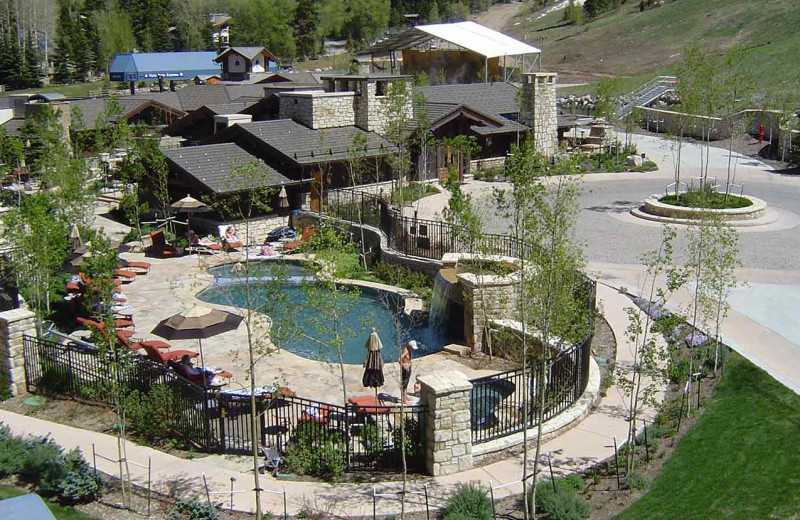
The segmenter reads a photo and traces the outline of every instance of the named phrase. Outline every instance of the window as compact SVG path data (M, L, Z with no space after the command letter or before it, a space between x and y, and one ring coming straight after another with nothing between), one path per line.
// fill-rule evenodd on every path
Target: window
M386 95L386 86L387 82L385 81L377 81L376 84L376 97L381 97Z

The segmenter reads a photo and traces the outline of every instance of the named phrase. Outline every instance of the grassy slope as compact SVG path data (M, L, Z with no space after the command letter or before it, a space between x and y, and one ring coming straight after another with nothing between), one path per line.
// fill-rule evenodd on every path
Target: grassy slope
M759 88L766 93L800 91L800 70L795 63L800 51L800 2L793 0L669 0L664 6L640 13L636 2L629 1L619 9L579 28L562 23L562 11L552 13L540 20L534 20L525 14L513 21L507 30L542 48L544 68L566 71L580 71L595 74L614 74L626 76L641 76L640 82L659 72L671 70L681 62L686 45L696 44L709 53L720 54L735 44L741 44L751 48L751 69L759 80Z
M90 520L92 517L74 509L72 507L62 506L45 499L45 502L52 513L59 520ZM26 491L12 486L0 486L0 500L14 497L26 494Z
M800 494L797 490L800 483L800 452L798 445L800 426L800 396L785 388L764 372L736 354L731 360L706 412L694 427L680 442L673 456L665 463L663 472L653 483L649 492L617 518L624 520L645 518L654 519L724 518L729 519L796 518L800 509Z

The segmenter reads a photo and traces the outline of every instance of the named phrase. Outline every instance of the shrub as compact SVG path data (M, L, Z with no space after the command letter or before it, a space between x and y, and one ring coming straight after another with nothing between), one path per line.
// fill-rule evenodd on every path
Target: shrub
M383 444L377 425L371 423L365 425L362 430L362 437L367 453L372 454L376 454L382 452Z
M312 422L306 422L298 425L290 442L286 457L287 464L296 471L302 474L316 476L332 482L338 481L344 473L346 468L346 459L345 446L342 432L329 430L326 426Z
M577 474L571 474L564 478L564 482L570 486L574 490L582 493L586 491L586 485L582 476Z
M28 445L22 456L20 463L18 474L22 480L34 484L39 484L47 474L49 475L56 471L58 466L62 464L61 456L62 452L61 448L49 438L33 437L26 441Z
M6 375L4 373L0 373L0 402L7 400L11 397L10 386L9 382Z
M591 508L585 500L579 496L570 484L564 479L555 479L556 487L554 491L552 481L548 480L539 481L536 486L536 506L538 511L546 514L549 520L578 520L589 517L591 513Z
M495 179L496 175L496 171L492 170L489 170L485 172L486 181L489 182L493 182Z
M405 434L405 454L408 462L411 462L410 459L420 456L422 451L422 445L420 442L420 436L419 421L412 417L410 417L405 420L404 430ZM392 437L394 448L400 451L402 443L401 431L400 427L396 427L392 433Z
M29 447L28 443L22 439L14 436L11 432L9 428L4 425L0 427L0 478L9 476L19 474L21 469L21 464L25 454Z
M448 520L489 520L493 518L492 504L485 490L475 484L459 484L455 493L448 499L443 519Z
M648 487L648 483L644 476L637 472L631 471L626 477L624 485L624 488L628 490L644 490Z
M122 400L127 419L137 434L150 443L169 439L172 429L172 419L178 415L176 400L172 390L165 386L158 385L152 387L148 393L134 391L126 395Z
M483 172L480 170L478 170L473 173L473 179L476 180L481 180L483 177Z
M217 520L219 516L218 510L206 502L201 501L194 497L183 497L178 499L177 503L171 510L166 520Z

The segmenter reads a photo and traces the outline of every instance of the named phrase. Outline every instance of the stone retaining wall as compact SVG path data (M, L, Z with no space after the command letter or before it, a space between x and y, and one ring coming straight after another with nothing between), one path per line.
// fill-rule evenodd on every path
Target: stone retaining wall
M674 219L697 220L705 215L712 214L721 216L723 220L732 221L753 220L764 216L766 208L766 204L763 200L748 196L742 197L749 200L754 204L745 208L711 209L681 207L663 203L658 200L663 196L658 194L645 199L644 212L648 214Z
M506 156L498 157L479 159L470 161L470 166L469 173L474 173L477 171L496 170L501 169L505 166Z

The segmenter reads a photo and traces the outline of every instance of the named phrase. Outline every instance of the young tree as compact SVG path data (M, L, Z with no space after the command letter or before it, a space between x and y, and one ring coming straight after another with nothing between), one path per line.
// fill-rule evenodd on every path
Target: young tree
M26 88L37 88L42 86L41 80L43 73L41 66L41 58L38 47L38 43L34 40L32 32L28 32L24 54L24 75Z
M392 193L395 189L404 187L408 170L411 166L409 150L409 139L411 135L410 128L413 116L412 103L412 90L410 82L401 79L390 83L385 96L382 100L382 107L386 114L388 123L385 133L386 139L397 147L397 153L390 158L393 175L393 182ZM399 204L402 208L402 199Z
M626 309L628 324L625 335L634 348L634 358L630 373L618 371L617 384L629 399L627 420L629 424L627 443L630 448L627 452L626 467L628 472L633 470L635 459L635 451L633 447L636 441L637 423L641 407L646 405L655 406L657 402L657 393L667 378L665 364L669 358L669 354L653 333L654 309L663 309L674 292L684 285L687 279L687 270L675 266L673 262L675 231L672 227L664 226L662 233L662 240L658 249L643 254L643 262L648 267L641 291L652 307L649 313L639 308L630 307ZM664 286L659 286L663 277L666 282Z
M739 131L744 132L745 128L739 128L735 119L736 114L746 107L752 92L754 83L752 73L747 66L750 58L749 53L744 47L736 46L729 50L725 55L721 81L722 88L721 97L721 103L723 107L723 114L731 126L728 145L728 154L726 184L726 196L730 194L731 185L735 180L735 175L738 158L733 163L733 143L735 135Z
M278 316L290 307L290 302L278 287L286 281L285 271L277 263L271 272L272 282L257 281L258 272L257 263L251 261L249 252L237 265L242 267L237 274L241 280L232 289L239 292L239 296L228 293L224 304L233 306L242 315L247 337L248 372L251 396L250 422L256 510L256 519L262 519L259 477L260 454L259 450L260 426L256 394L257 384L257 363L273 352L275 344L285 337L282 332L284 328ZM214 198L207 200L224 218L240 220L247 242L252 240L252 226L254 218L271 212L270 202L275 190L269 186L265 164L259 161L247 163L234 163L229 181L229 194L223 198ZM269 337L263 332L269 329Z
M50 310L50 295L53 291L57 282L56 275L64 264L69 253L68 228L63 220L56 218L52 197L47 193L40 193L28 197L22 198L18 207L11 208L3 217L3 223L6 234L13 237L19 253L12 258L14 268L19 280L20 292L36 314L37 327L41 332L41 323Z

